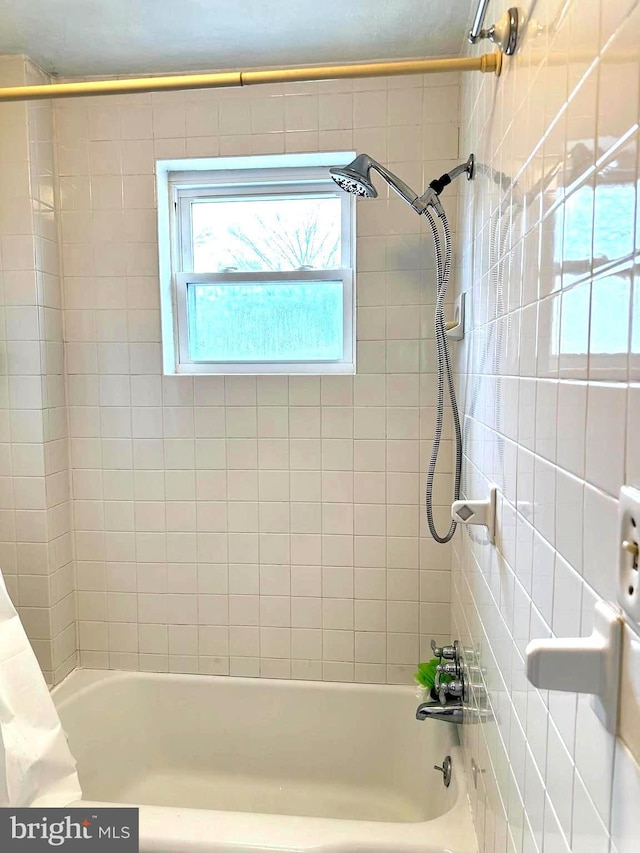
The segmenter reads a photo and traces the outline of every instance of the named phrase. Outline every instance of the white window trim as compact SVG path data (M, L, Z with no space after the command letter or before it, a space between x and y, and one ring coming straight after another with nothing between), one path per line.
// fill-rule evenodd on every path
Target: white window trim
M333 270L298 270L274 273L248 273L244 272L198 273L183 271L185 266L192 267L189 218L193 199L204 196L292 194L312 194L332 189L318 169L349 162L355 154L349 151L326 154L280 155L271 156L157 161L158 226L163 366L164 374L250 374L310 374L323 375L355 373L356 355L355 316L355 197L338 192L342 203L341 268ZM270 362L202 362L189 359L186 291L189 283L231 281L239 284L254 281L343 281L343 322L344 358L336 361ZM209 187L202 185L208 178L213 184Z

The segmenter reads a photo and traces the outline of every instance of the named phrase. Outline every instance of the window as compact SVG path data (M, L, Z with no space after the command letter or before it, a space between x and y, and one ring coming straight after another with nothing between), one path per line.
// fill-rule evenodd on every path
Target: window
M331 179L327 167L351 161L354 153L295 155L158 162L158 203L164 373L250 374L263 373L353 373L355 369L354 292L354 198L342 192Z

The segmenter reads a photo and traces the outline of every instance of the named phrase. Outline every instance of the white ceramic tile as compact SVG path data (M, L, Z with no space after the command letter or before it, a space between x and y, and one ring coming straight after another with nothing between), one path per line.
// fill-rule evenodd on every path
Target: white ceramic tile
M584 486L583 482L561 470L558 469L556 483L556 547L558 551L576 570L581 571L583 564L583 522Z
M515 781L505 794L511 829L506 850L605 851L630 843L625 835L627 792L617 794L621 834L617 839L609 821L615 741L594 718L587 699L570 694L542 693L529 702L521 655L530 636L587 634L591 631L593 608L599 597L615 601L617 491L637 467L631 439L635 397L627 388L634 323L632 279L633 246L631 240L637 159L635 131L623 136L638 120L638 104L618 103L622 72L595 60L604 40L637 37L638 24L629 7L615 11L597 0L578 9L570 3L556 20L550 52L525 39L522 56L536 57L535 72L521 60L510 66L510 85L494 90L467 76L461 86L461 150L472 150L495 170L515 177L524 194L460 185L458 288L468 292L473 314L470 333L457 353L465 404L465 488L470 494L493 480L503 492L500 508L499 555L465 535L453 546L452 611L456 633L480 652L490 686L500 669L496 702L503 720L505 705L511 730L506 757L491 730L464 738L467 762L488 750L498 786L507 760ZM614 245L605 210L604 168L620 168L608 154L591 173L595 159L611 148L635 165L619 172L621 240ZM475 813L480 849L496 849L497 821L484 803ZM492 318L507 309L509 332L502 336ZM491 241L499 210L504 249ZM604 266L609 257L620 261L619 270ZM540 722L549 707L547 733ZM581 47L557 57L569 44Z
M629 853L637 847L638 839L637 817L636 806L640 789L640 768L629 751L622 742L618 741L616 746L615 763L612 798L612 818L611 833L613 842L620 853Z
M620 487L623 483L625 460L624 447L625 443L627 387L623 385L589 383L588 398L586 439L586 476L589 481L611 495L617 496Z
M626 483L634 485L640 482L640 448L637 442L628 439L626 447L626 474L625 479ZM629 385L628 398L627 423L627 435L632 436L637 427L640 417L640 386L633 384Z
M579 775L576 774L574 785L573 806L572 848L589 853L597 853L608 848L609 839L607 831L599 816L596 808L589 796Z
M616 565L617 545L617 501L587 484L584 491L584 518L583 525L584 553L583 570L584 576L598 594L609 600L615 600L615 574L610 568Z
M571 839L573 799L572 795L574 780L574 767L572 758L566 749L561 737L554 725L550 722L548 731L547 746L547 768L546 779L547 791L558 822L565 837Z

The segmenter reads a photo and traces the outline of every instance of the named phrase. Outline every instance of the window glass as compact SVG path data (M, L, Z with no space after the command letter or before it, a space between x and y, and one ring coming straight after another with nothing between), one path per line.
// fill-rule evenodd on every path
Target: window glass
M325 196L288 198L257 198L243 197L199 200L192 203L193 271L198 272L215 272L231 270L256 272L307 269L332 269L340 267L341 207L340 197Z
M343 282L337 281L235 284L189 284L188 289L189 355L195 361L237 362L328 361L342 359L344 355L343 332Z

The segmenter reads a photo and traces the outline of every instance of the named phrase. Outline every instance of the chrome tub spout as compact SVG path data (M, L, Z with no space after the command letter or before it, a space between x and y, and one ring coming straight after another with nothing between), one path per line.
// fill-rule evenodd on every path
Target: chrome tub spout
M416 719L421 720L432 719L450 723L463 724L463 705L461 700L455 702L450 702L444 705L439 702L426 702L419 705L416 712Z

